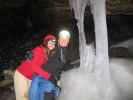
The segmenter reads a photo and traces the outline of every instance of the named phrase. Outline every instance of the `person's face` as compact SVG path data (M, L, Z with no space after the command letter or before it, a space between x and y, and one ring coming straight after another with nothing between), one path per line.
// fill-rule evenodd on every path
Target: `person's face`
M60 38L59 36L59 41L58 41L60 46L63 47L67 47L69 43L70 38L69 37L65 38Z
M49 40L47 44L48 49L51 50L55 49L56 45L56 40Z

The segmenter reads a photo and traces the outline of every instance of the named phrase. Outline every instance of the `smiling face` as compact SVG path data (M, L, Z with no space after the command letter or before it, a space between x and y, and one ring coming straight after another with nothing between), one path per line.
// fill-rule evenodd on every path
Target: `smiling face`
M55 49L56 45L56 40L54 38L53 40L49 40L47 43L47 47L50 51L51 50Z
M58 35L59 39L58 41L60 46L63 47L67 47L69 43L70 39L71 35L70 37L70 32L66 30L61 30L63 31L60 31Z
M43 39L43 44L48 50L52 50L55 49L57 43L56 38L53 34L50 34L46 35Z
M70 38L69 37L63 38L64 37L59 37L59 41L58 41L60 46L63 47L67 47L69 43Z

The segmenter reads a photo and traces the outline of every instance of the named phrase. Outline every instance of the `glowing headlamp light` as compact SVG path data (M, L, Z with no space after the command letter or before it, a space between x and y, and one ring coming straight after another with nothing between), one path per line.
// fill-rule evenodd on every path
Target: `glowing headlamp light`
M70 38L70 32L66 30L63 30L59 32L59 38Z

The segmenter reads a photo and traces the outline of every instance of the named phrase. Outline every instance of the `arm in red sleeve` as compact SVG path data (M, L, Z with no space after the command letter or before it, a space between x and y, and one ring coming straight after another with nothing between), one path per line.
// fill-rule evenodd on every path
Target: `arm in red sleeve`
M33 58L31 60L31 67L33 71L34 72L40 75L46 79L49 79L50 75L50 73L49 73L43 69L41 67L44 62L44 60L46 60L48 59L44 56L44 54L43 50L40 49L42 48L34 48L36 49L32 51L33 55ZM45 59L45 58L46 58L46 59Z

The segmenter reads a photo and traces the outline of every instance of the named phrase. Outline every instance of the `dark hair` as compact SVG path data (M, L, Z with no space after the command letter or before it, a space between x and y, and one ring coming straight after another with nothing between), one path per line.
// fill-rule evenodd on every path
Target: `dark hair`
M51 50L48 56L50 57L54 56L57 52L57 46L55 49Z

